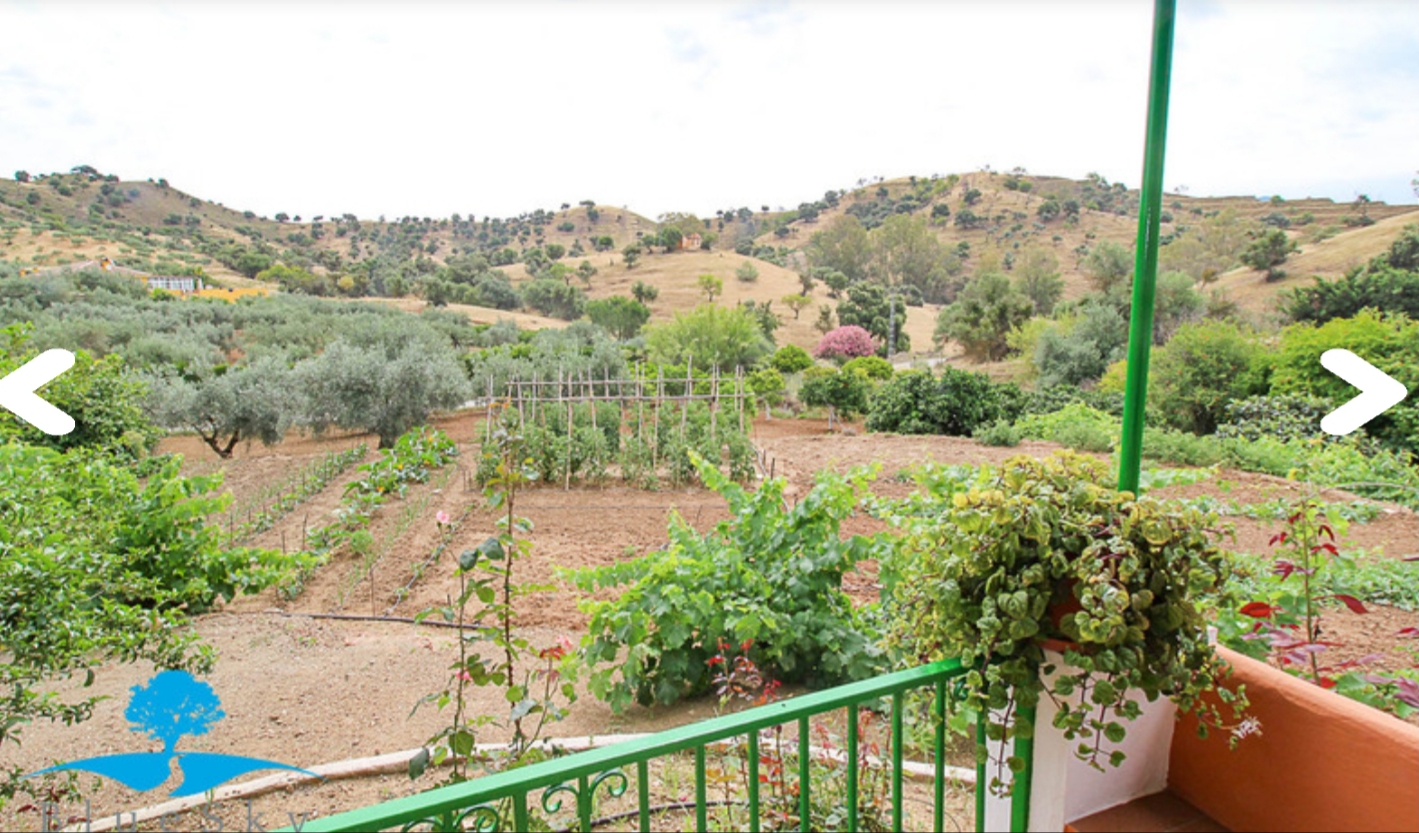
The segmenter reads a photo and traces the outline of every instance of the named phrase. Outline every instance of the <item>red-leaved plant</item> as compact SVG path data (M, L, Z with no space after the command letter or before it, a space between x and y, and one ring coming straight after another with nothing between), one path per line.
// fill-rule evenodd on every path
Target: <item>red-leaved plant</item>
M1318 575L1331 560L1340 556L1335 526L1325 517L1322 505L1308 498L1286 519L1286 527L1271 539L1271 545L1279 549L1272 568L1285 590L1269 601L1252 601L1242 606L1239 612L1257 620L1252 630L1241 638L1267 641L1272 658L1281 666L1326 689L1336 689L1359 700L1402 713L1419 708L1419 684L1405 676L1368 673L1359 670L1381 658L1381 654L1371 654L1330 664L1321 660L1326 650L1342 644L1327 638L1322 622L1321 601L1334 598L1355 614L1369 613L1361 600L1344 593L1320 593ZM1419 635L1419 629L1405 627L1397 636ZM1290 589L1299 582L1299 594Z

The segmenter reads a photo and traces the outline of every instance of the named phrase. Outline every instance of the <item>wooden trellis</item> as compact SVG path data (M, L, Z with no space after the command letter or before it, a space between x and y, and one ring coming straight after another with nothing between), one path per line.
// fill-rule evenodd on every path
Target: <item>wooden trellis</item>
M535 373L531 379L509 379L504 384L504 395L496 398L510 412L515 410L519 427L525 430L529 422L545 428L548 409L565 410L568 443L572 442L575 428L575 405L588 404L592 427L597 428L597 405L615 404L624 422L633 414L642 433L647 429L646 410L650 410L650 438L651 468L655 470L661 459L659 440L662 411L667 405L680 411L680 442L685 443L688 432L689 409L692 402L704 402L708 405L711 438L718 437L721 415L737 420L739 433L744 434L746 425L746 408L752 410L754 395L748 388L746 375L738 368L732 376L713 369L708 377L695 378L691 361L684 377L666 377L663 367L657 367L655 376L650 378L638 364L633 378L612 378L605 373L599 378L589 372L557 371L555 378L543 378ZM495 381L490 376L486 382L489 402L494 402ZM569 454L563 486L570 488L572 468ZM494 407L487 410L487 424L491 431ZM696 393L697 387L703 389L707 384L709 393Z

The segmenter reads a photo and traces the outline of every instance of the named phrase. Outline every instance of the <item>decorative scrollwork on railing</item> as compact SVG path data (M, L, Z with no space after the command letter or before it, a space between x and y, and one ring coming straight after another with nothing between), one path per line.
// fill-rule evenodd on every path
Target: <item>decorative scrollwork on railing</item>
M430 833L462 833L467 830L476 833L498 833L502 828L502 816L496 806L486 803L463 809L446 811L437 815L407 823L400 829L405 833L411 833L417 826L426 824Z
M585 776L578 778L576 786L566 782L551 787L544 791L541 800L542 809L549 814L560 813L564 800L557 795L566 792L575 799L578 817L584 820L590 816L595 795L604 784L607 797L614 798L624 795L628 789L629 779L620 769L611 769L599 774L589 782Z
M624 795L628 788L628 778L620 769L612 769L598 775L589 785L590 796L594 796L598 788L604 783L608 783L607 794L610 798L616 798Z

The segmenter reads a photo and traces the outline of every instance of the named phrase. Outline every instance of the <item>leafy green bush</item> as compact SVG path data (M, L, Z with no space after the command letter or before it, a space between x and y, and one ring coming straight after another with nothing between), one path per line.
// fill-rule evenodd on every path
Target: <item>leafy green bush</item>
M799 391L799 397L804 404L813 407L829 407L839 418L850 419L857 414L867 412L871 385L865 373L855 370L825 368L815 367L805 371L803 383Z
M1121 430L1121 421L1111 415L1095 409L1081 402L1073 402L1051 413L1037 414L1028 414L1015 421L1015 425L1026 438L1060 442L1059 432L1069 430L1076 426L1085 426L1095 432L1117 437Z
M584 292L561 281L548 278L540 278L528 284L522 291L522 297L526 306L544 315L570 321L581 317L586 308L586 297Z
M707 370L714 366L726 371L738 367L749 367L772 351L773 345L763 333L755 316L742 308L728 308L710 304L703 304L688 312L679 313L670 321L649 326L645 331L647 349L654 360L671 364L683 364L692 360L695 368Z
M1032 360L1038 370L1038 388L1048 389L1060 386L1074 387L1099 378L1111 363L1125 357L1128 329L1127 319L1114 304L1092 297L1078 308L1075 315L1045 329L1038 335Z
M1058 427L1054 433L1054 441L1069 448L1090 452L1101 453L1111 451L1118 434L1111 433L1092 423L1080 422L1078 423L1067 423Z
M1419 322L1398 314L1382 314L1367 310L1347 319L1333 319L1320 326L1297 324L1283 329L1280 348L1275 355L1271 380L1273 393L1324 396L1335 402L1345 402L1356 394L1353 386L1323 368L1318 359L1327 349L1346 348L1395 378L1413 392L1419 389ZM1369 423L1365 429L1368 434L1391 448L1419 453L1419 398L1411 397Z
M1019 429L1004 419L999 419L987 425L977 426L972 435L974 439L984 445L999 447L1013 447L1018 445L1023 435Z
M1254 336L1232 323L1223 321L1206 321L1183 325L1166 345L1155 352L1150 368L1149 399L1171 427L1199 434L1213 433L1230 403L1265 391L1265 385L1258 367L1262 351Z
M845 372L860 372L868 378L875 380L888 380L894 375L894 368L887 360L877 356L862 356L847 361L841 369Z
M1049 414L1057 411L1072 403L1081 403L1096 411L1118 418L1122 417L1124 398L1121 393L1083 390L1072 386L1056 386L1031 392L1024 400L1023 414Z
M784 375L789 375L803 371L814 365L814 361L806 349L799 346L790 344L780 348L775 352L770 360L770 365Z
M1015 385L995 383L985 374L944 367L939 377L923 371L907 371L897 374L878 389L871 398L867 421L868 431L910 434L942 434L968 437L978 427L1002 419L1013 420L1020 412L1025 395Z
M1315 286L1295 289L1287 297L1287 312L1295 321L1322 323L1338 318L1352 318L1367 308L1403 313L1419 321L1419 226L1407 226L1388 251L1372 259L1366 265L1352 269L1340 280L1326 281L1316 277Z
M751 493L728 481L713 465L692 457L704 482L727 500L733 517L702 536L677 514L671 519L669 547L627 562L564 573L586 595L604 588L623 588L617 598L609 601L584 600L581 607L592 617L582 646L586 661L596 669L589 678L592 692L619 713L632 703L669 703L707 690L711 671L707 663L722 638L737 645L753 640L751 659L776 680L822 686L869 677L882 669L882 656L871 625L841 589L843 574L873 550L872 542L858 535L843 540L839 528L867 493L868 477L821 474L814 488L789 509L784 499L785 480L770 480Z
M120 452L130 457L141 457L164 433L149 420L142 406L147 392L145 385L128 370L120 357L112 355L97 359L84 350L77 350L74 367L43 387L44 399L75 418L75 429L66 435L56 437L45 434L5 409L0 408L0 442L12 439L28 444L63 450L86 448ZM0 328L0 378L5 376L40 353L29 345L32 327L26 323Z
M1198 436L1193 434L1163 429L1145 428L1143 440L1143 457L1182 465L1199 466L1210 466L1221 462L1226 455L1221 443L1214 436Z

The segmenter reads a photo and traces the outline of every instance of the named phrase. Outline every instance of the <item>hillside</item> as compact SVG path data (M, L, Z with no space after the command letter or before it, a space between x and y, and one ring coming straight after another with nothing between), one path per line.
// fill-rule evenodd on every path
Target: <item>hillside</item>
M353 216L270 219L187 194L163 181L124 181L88 169L22 181L0 180L0 259L31 267L52 267L106 256L123 266L157 274L201 274L229 286L253 285L257 266L279 261L335 278L383 264L411 274L411 285L458 254L484 253L518 285L530 279L521 253L555 244L569 250L563 261L571 266L585 259L599 270L587 289L592 299L627 293L636 280L661 290L651 307L654 321L703 302L695 278L711 272L724 282L723 302L773 302L783 321L779 341L811 346L819 334L812 327L818 305L834 303L821 284L812 293L813 304L795 320L779 299L800 291L796 271L804 265L802 250L814 234L848 212L878 223L888 213L910 213L930 218L935 235L952 247L965 242L971 254L962 265L967 276L987 251L1008 264L1018 252L1032 246L1046 246L1057 256L1069 299L1089 289L1083 262L1089 251L1107 240L1131 249L1136 232L1137 193L1095 175L1084 181L992 171L866 183L788 211L732 209L701 220L683 215L672 219L687 230L704 231L710 248L667 253L650 247L634 269L625 268L620 249L659 229L658 222L629 210L583 202L508 218L399 218L393 221L357 219ZM1251 314L1270 315L1276 294L1315 275L1331 279L1385 249L1406 224L1419 221L1419 206L1355 205L1322 200L1275 201L1244 197L1198 197L1165 195L1164 242L1186 239L1207 222L1230 224L1238 234L1261 230L1263 219L1282 224L1302 248L1286 263L1287 280L1269 283L1249 268L1223 268L1214 285ZM479 323L509 317L525 327L558 326L565 322L525 313L453 304ZM938 306L910 307L907 328L917 352L928 350ZM750 284L735 279L734 269L751 259L760 276ZM1076 208L1043 218L1040 208L1049 202ZM416 309L423 302L407 298L378 300ZM1373 225L1355 225L1358 212L1369 216Z
M1089 278L1082 265L1088 250L1106 240L1132 249L1136 240L1138 192L1115 184L993 172L973 172L953 178L904 178L875 183L847 192L835 207L819 204L813 220L791 219L799 212L787 212L779 219L787 234L768 232L758 237L758 243L802 249L815 233L848 212L916 196L917 212L929 216L933 206L944 203L953 214L931 225L939 238L952 247L963 241L974 251L1017 252L1033 244L1050 248L1058 258L1067 299L1077 298L1089 290ZM1226 212L1245 233L1265 227L1261 220L1279 213L1291 224L1285 233L1301 247L1286 263L1287 280L1267 283L1260 272L1242 267L1226 270L1211 287L1227 292L1244 310L1263 315L1273 311L1275 295L1316 275L1331 280L1388 248L1406 225L1419 222L1419 206L1369 203L1362 207L1321 198L1278 202L1243 196L1202 198L1165 193L1163 203L1162 241L1185 238L1199 222ZM1059 218L1041 223L1039 208L1051 197L1060 203L1073 199L1082 204L1075 222ZM1089 209L1088 200L1104 193L1114 196L1115 210ZM978 227L963 227L954 221L964 207L984 219ZM1375 224L1350 226L1363 210ZM967 206L963 196L973 188L981 193L977 201ZM1322 230L1331 237L1315 241Z

